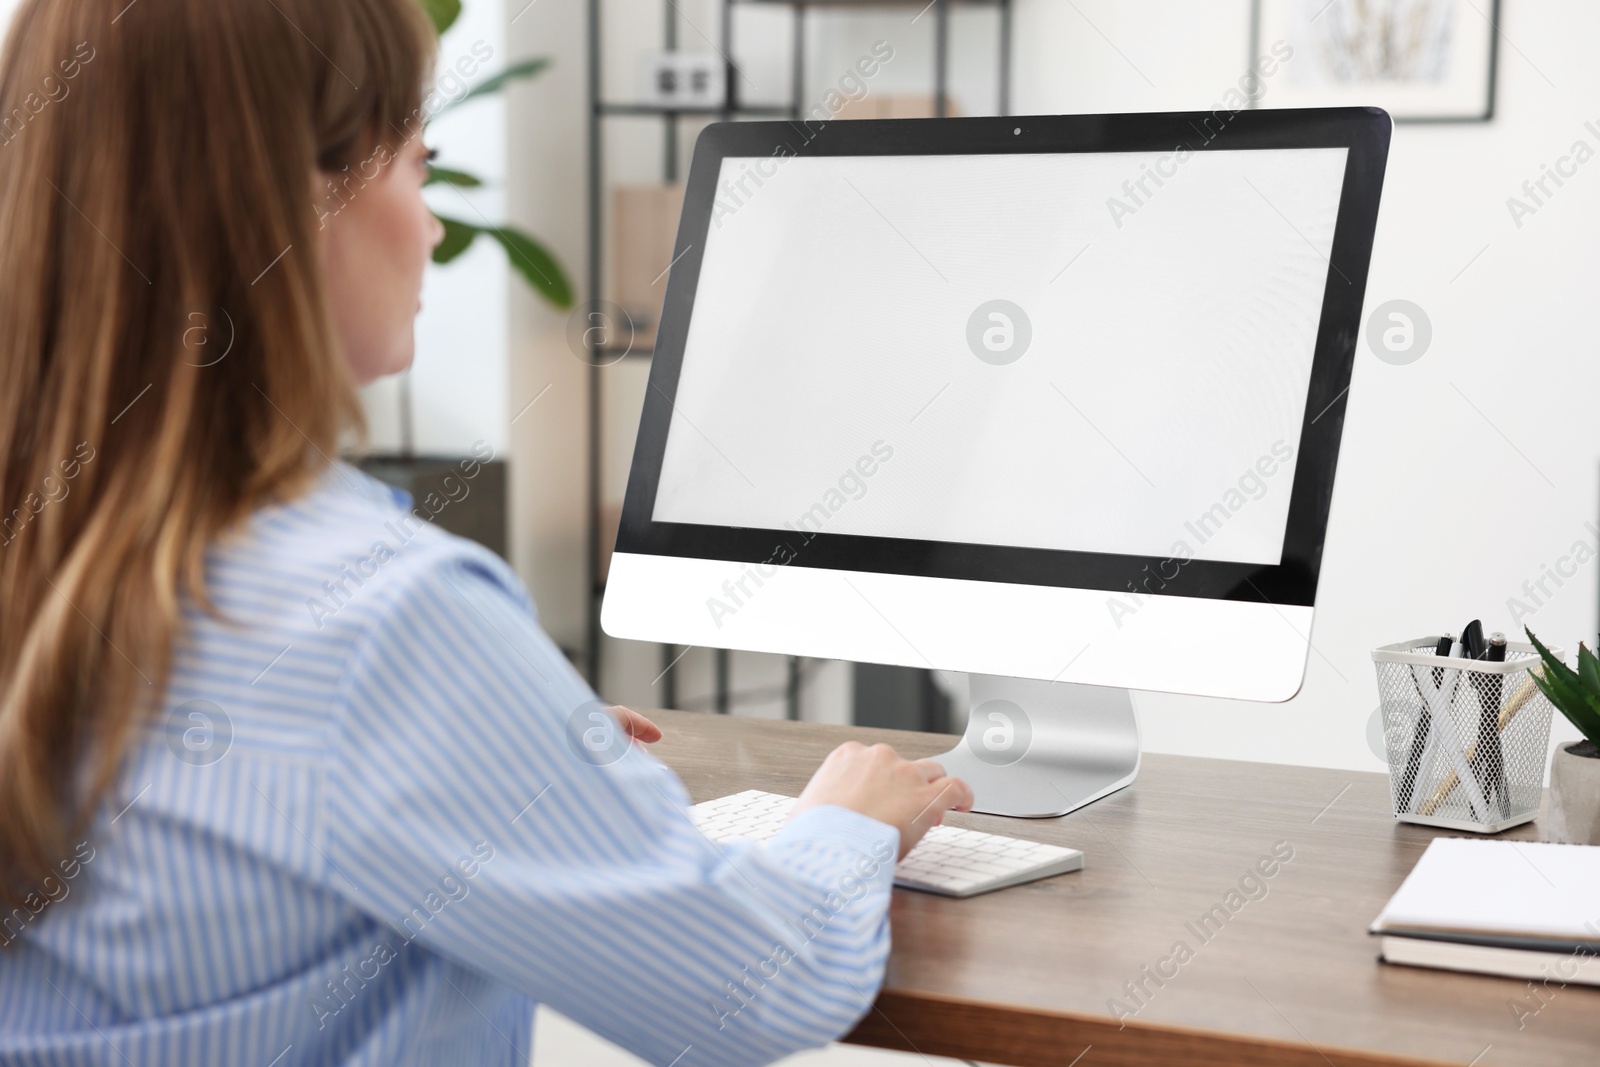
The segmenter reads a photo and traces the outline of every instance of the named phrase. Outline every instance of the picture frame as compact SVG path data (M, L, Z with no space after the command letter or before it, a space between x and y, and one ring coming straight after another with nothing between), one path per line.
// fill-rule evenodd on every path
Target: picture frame
M1250 54L1252 64L1266 52L1284 61L1268 65L1274 72L1257 78L1248 105L1253 108L1380 106L1398 123L1475 123L1494 119L1501 0L1252 0Z

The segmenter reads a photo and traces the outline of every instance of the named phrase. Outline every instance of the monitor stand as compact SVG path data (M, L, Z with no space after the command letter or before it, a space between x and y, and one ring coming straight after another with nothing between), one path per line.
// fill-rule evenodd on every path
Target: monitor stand
M965 735L957 747L937 758L948 773L969 782L975 793L974 811L1020 817L1060 816L1103 797L1133 782L1140 764L1139 732L1131 697L1125 689L974 674L970 676L971 710Z

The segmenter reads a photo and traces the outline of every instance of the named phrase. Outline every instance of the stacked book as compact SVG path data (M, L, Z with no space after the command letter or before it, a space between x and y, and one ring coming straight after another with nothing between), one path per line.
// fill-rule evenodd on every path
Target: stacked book
M1380 958L1386 962L1558 982L1600 985L1600 851L1598 847L1531 842L1436 838L1369 930L1381 939Z

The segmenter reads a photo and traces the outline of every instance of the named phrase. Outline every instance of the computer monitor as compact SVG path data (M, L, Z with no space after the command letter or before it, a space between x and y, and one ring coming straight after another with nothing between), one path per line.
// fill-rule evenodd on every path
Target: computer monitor
M707 127L696 145L601 619L613 637L970 672L973 705L966 735L942 761L974 786L978 810L1024 816L1059 815L1132 782L1140 761L1131 689L1284 702L1302 685L1338 451L1391 127L1381 109L1346 109L925 120L727 123Z

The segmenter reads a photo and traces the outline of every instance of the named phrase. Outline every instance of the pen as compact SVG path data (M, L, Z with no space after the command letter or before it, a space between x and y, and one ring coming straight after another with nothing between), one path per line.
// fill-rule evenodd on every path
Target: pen
M1432 697L1431 706L1429 747L1442 744L1447 758L1468 795L1468 801L1474 821L1482 822L1488 817L1488 805L1483 796L1481 785L1468 763L1467 747L1462 741L1451 711L1463 671L1459 669L1452 670L1447 668L1444 673L1449 689L1442 683ZM1450 647L1451 658L1464 656L1464 644L1458 639Z
M1447 736L1443 720L1450 715L1461 678L1461 670L1434 666L1431 676L1435 681L1426 687L1425 703L1427 715L1419 719L1419 726L1426 724L1426 732L1420 747L1420 760L1416 777L1418 784L1425 779L1431 781L1440 746L1445 743L1446 738L1455 734L1453 723ZM1437 648L1442 650L1441 656L1446 659L1458 657L1462 649L1461 641L1448 635L1438 642ZM1412 795L1420 801L1421 796L1419 788ZM1450 755L1447 748L1445 759L1449 759Z
M1413 739L1408 753L1405 773L1399 784L1398 806L1401 811L1411 811L1410 802L1421 768L1422 755L1428 739L1431 737L1430 704L1428 697L1424 694L1413 669L1411 678L1423 705L1415 725ZM1453 635L1446 634L1439 637L1435 645L1434 654L1438 656L1448 656L1453 640ZM1442 683L1443 668L1434 667L1431 674L1435 689Z
M1455 635L1451 634L1445 634L1438 638L1436 642L1434 654L1441 657L1450 657ZM1443 669L1436 666L1433 670L1433 677L1436 686L1442 681Z
M1502 703L1504 676L1497 674L1485 679L1485 691L1496 709L1492 717L1489 708L1489 701L1485 701L1480 726L1479 751L1490 764L1488 769L1493 775L1493 789L1498 798L1502 817L1509 818L1509 792L1505 776L1504 753L1501 737L1501 727L1498 720ZM1507 643L1504 633L1496 632L1490 635L1485 651L1485 659L1490 662L1505 662ZM1496 725L1486 733L1485 728L1492 720Z
M1488 804L1492 804L1495 796L1493 770L1489 763L1494 743L1499 738L1495 728L1498 704L1491 710L1489 678L1477 672L1468 675L1471 686L1478 699L1479 709L1476 740L1468 760L1470 771ZM1463 654L1466 658L1479 661L1487 659L1487 648L1480 619L1473 619L1462 631Z
M1472 672L1469 677L1479 702L1479 718L1476 743L1469 761L1471 771L1490 805L1498 795L1501 809L1508 817L1509 807L1504 785L1503 754L1497 724L1502 684L1499 676L1483 672ZM1474 619L1464 629L1462 635L1463 653L1467 658L1482 661L1503 661L1505 652L1505 635L1497 633L1498 645L1485 640L1481 621Z

